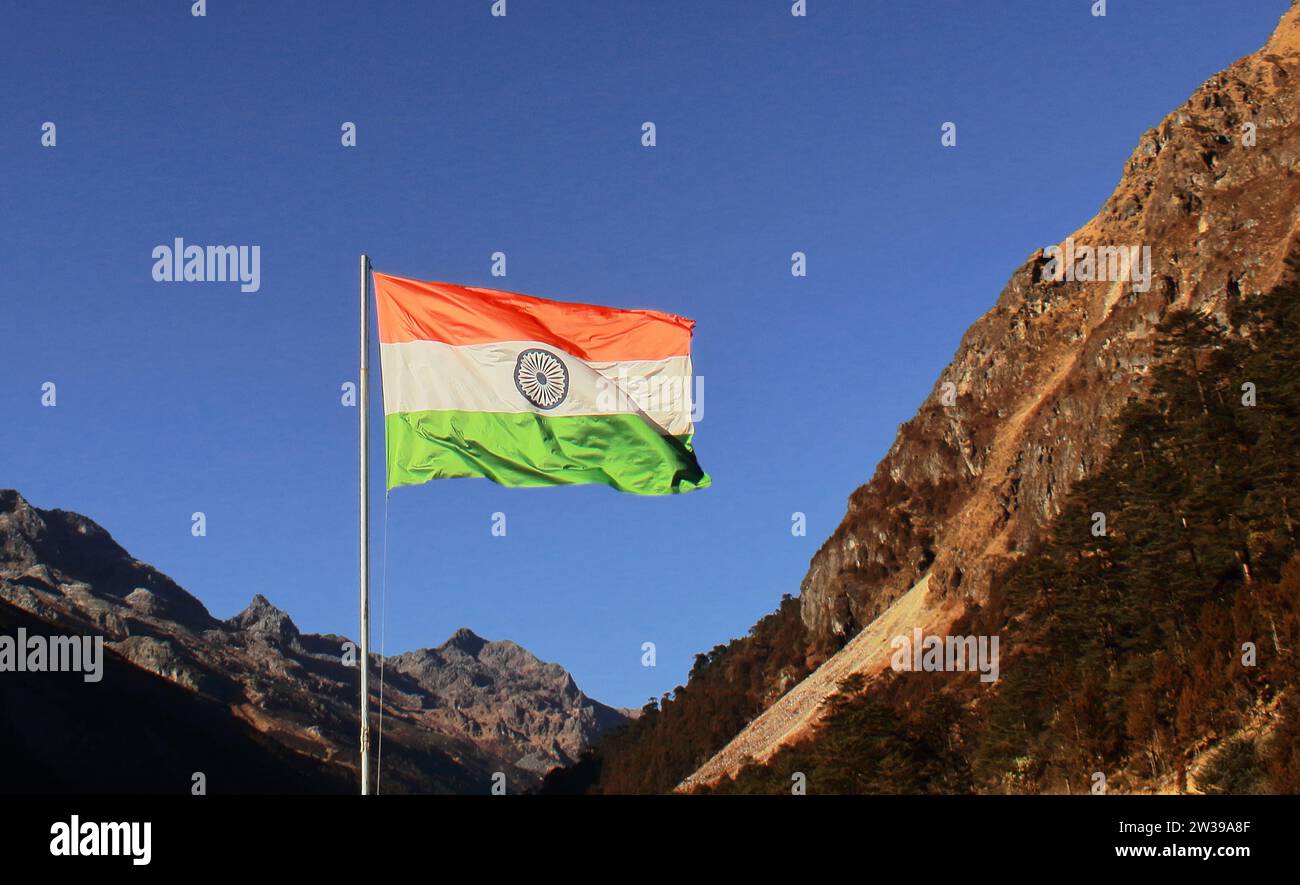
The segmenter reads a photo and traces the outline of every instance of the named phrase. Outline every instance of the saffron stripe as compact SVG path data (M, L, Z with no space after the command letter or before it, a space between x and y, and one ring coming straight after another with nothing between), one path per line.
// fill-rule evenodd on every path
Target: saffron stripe
M530 340L562 348L577 358L590 361L656 360L689 355L694 320L653 310L626 310L586 304L559 302L505 291L407 279L375 272L373 276L375 285L379 338L383 344L420 340L435 341L458 346L517 340Z

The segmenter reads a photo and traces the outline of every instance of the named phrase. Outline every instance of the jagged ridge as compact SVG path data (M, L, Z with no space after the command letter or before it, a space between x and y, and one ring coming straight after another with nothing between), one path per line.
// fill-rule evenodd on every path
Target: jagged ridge
M303 634L287 614L258 593L244 611L222 622L167 576L130 556L101 526L78 514L34 508L14 490L0 490L0 603L29 614L56 630L104 635L106 648L116 657L212 701L285 748L334 768L336 781L356 780L357 670L343 663L345 636ZM462 628L442 645L372 662L384 666L384 766L381 783L391 791L483 791L496 771L503 771L516 789L532 786L547 769L572 762L600 732L625 722L625 715L585 696L562 666L544 663L513 642L489 642ZM371 709L380 709L376 684Z

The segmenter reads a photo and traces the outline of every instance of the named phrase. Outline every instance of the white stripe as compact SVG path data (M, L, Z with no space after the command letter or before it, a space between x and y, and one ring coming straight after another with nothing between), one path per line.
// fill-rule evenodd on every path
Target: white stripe
M693 433L691 419L691 361L689 355L664 359L586 362L552 345L526 341L512 341L459 346L420 340L400 343L380 343L380 349L385 415L402 412L452 410L519 413L532 412L544 415L588 415L641 413L672 435ZM533 349L543 350L561 360L568 371L568 394L553 408L543 409L530 402L516 385L516 365L522 351Z

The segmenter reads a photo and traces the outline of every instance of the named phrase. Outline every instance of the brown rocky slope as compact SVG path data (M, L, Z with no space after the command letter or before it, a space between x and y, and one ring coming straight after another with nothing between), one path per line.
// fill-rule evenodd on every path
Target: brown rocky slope
M993 308L972 326L916 416L904 425L870 482L852 494L844 521L815 554L801 588L801 615L815 642L846 641L883 616L925 577L924 599L909 598L907 625L936 630L969 603L986 599L991 587L1058 510L1058 503L1075 482L1096 472L1114 441L1114 420L1127 400L1142 395L1151 360L1154 328L1172 308L1222 314L1233 299L1255 297L1280 281L1300 223L1300 8L1293 5L1265 46L1204 83L1187 102L1142 136L1115 190L1096 216L1072 235L1075 246L1150 246L1151 274L1148 291L1124 281L1054 281L1045 274L1049 256L1039 249L1017 269ZM775 703L687 782L711 782L750 757L761 760L806 730L826 696L827 685ZM870 672L883 658L872 643L855 639L830 661L836 672Z
M1145 294L1124 283L1043 281L1041 249L1019 266L994 308L972 326L916 416L904 425L870 482L853 493L845 519L814 557L801 589L803 621L816 633L853 634L930 570L938 592L981 599L999 568L1050 515L1061 492L1097 468L1112 421L1125 401L1141 391L1155 324L1172 306L1221 311L1228 299L1260 294L1278 281L1297 230L1300 180L1300 8L1291 9L1266 47L1205 82L1182 107L1142 136L1117 188L1098 215L1072 235L1077 245L1149 245L1152 250L1152 286ZM956 385L956 402L946 407L940 398L946 381ZM1243 125L1255 124L1255 147L1243 146Z

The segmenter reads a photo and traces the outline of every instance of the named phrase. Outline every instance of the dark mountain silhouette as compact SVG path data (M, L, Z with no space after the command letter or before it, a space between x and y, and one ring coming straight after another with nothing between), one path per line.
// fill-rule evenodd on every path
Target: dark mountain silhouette
M134 559L93 521L71 512L35 509L14 490L0 490L0 635L102 635L106 661L103 679L88 684L79 673L0 672L0 743L5 749L7 791L177 792L190 790L193 773L204 773L208 792L347 792L357 788L358 670L344 663L349 642L344 636L303 634L289 616L258 594L244 611L225 621L213 617L200 602L156 569ZM496 771L504 773L511 791L530 789L549 768L573 762L601 731L625 722L624 714L586 697L561 666L546 663L512 642L489 642L462 628L441 646L390 657L385 663L381 790L388 792L486 792ZM372 711L379 710L378 679L372 681Z

